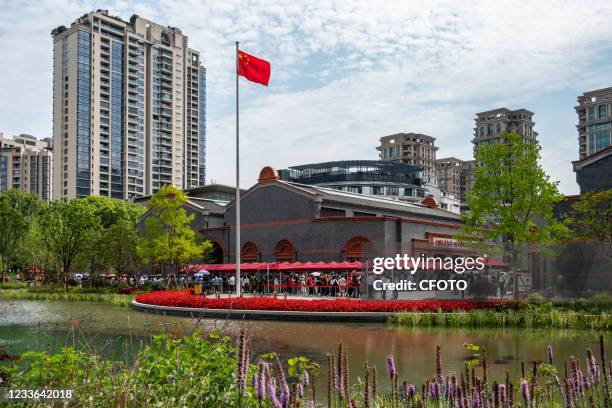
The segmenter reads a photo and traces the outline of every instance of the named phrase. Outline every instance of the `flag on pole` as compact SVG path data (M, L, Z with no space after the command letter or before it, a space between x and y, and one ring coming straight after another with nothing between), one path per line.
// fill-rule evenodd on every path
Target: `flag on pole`
M235 254L236 264L235 285L236 291L236 295L241 296L241 269L240 264L241 260L240 213L240 164L239 111L239 76L242 76L253 82L267 86L268 84L271 72L270 63L264 60L255 57L240 50L238 40L236 43L236 187L235 210L235 229L236 233L235 244L236 250Z
M269 62L258 58L239 50L238 53L238 62L237 73L250 81L261 84L265 86L268 86L271 70L270 64Z

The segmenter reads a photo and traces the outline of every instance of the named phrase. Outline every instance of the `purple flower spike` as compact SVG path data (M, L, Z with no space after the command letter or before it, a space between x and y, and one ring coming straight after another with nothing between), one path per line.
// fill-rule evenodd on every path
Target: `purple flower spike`
M389 376L391 379L395 378L396 374L396 369L393 356L391 355L390 354L387 358L387 365Z
M499 400L502 406L506 404L507 397L506 394L506 388L505 384L500 384L498 389L499 391Z
M276 395L276 380L273 378L269 378L269 380L267 384L267 389L268 397L274 408L283 408L282 404L281 403L278 399Z
M297 395L300 399L303 398L304 394L304 389L302 384L301 383L297 383L296 387L296 391Z
M302 384L303 386L307 386L310 385L310 380L308 372L305 370L302 375Z
M258 381L258 385L256 388L256 392L257 398L260 402L266 397L266 392L267 382L268 364L263 361L259 363L259 370L257 374L258 378L257 383Z
M524 402L529 406L531 402L530 398L529 387L528 382L524 379L521 380L520 387L521 392Z
M416 388L415 385L411 384L409 384L406 388L406 396L409 400L410 399L414 396L416 392Z
M480 394L475 390L473 391L472 402L472 407L477 408L481 407L480 406Z

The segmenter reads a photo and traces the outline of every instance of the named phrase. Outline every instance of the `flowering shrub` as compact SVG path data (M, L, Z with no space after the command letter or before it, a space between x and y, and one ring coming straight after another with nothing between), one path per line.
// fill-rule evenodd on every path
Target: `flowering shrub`
M137 286L133 286L135 287L131 287L120 289L119 292L121 294L132 294L136 292L137 291L141 290L141 287Z
M257 310L290 311L319 312L391 312L414 311L450 311L461 310L466 311L485 308L492 308L502 305L499 301L440 300L433 299L421 300L407 300L381 301L346 299L322 299L316 300L278 299L258 297L230 298L209 298L195 295L189 290L180 290L176 291L159 291L138 295L135 300L140 303L165 306L212 309Z

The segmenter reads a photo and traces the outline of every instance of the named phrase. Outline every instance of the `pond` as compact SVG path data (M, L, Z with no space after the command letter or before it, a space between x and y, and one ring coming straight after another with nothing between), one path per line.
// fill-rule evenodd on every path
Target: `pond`
M327 353L336 351L340 339L349 349L349 371L353 380L362 375L364 359L378 367L381 381L386 381L386 358L389 353L394 355L401 380L420 384L425 379L431 377L435 370L435 345L441 345L444 371L456 373L462 370L469 354L464 345L469 342L486 348L493 379L503 380L507 369L515 379L520 373L520 362L540 361L546 358L546 345L551 344L555 352L555 361L561 363L573 355L583 359L586 347L598 350L598 332L567 330L400 328L383 324L361 323L331 323L219 320L200 320L197 330L220 330L231 337L238 337L241 328L246 328L252 337L253 351L258 354L275 351L284 360L297 356L304 356L320 364L322 374L317 382L325 381ZM91 341L79 343L86 347L96 347L108 356L117 359L127 359L152 335L165 331L176 336L188 334L193 331L197 321L188 318L151 315L107 303L18 301L0 299L0 347L10 354L19 354L29 350L55 349L65 344L70 344L84 335Z

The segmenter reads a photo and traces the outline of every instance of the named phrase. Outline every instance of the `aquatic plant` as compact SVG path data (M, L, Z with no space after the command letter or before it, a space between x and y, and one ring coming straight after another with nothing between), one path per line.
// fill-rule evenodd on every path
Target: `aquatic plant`
M604 370L598 362L591 362L594 367L591 371L596 372L599 366L601 381L590 384L588 388L580 388L580 369L578 360L572 357L570 361L570 370L562 381L559 379L556 368L551 364L552 358L548 358L548 364L533 362L531 370L527 370L523 364L523 372L516 388L507 371L505 382L499 383L495 381L488 385L488 367L486 363L486 353L482 353L481 368L466 369L458 378L454 373L444 374L442 370L442 352L440 347L436 345L434 359L434 376L428 379L419 387L405 381L398 387L399 374L394 355L389 355L386 360L387 371L390 381L390 388L384 392L376 392L375 372L367 361L364 361L364 380L349 386L343 381L344 358L337 358L347 354L345 347L339 343L338 355L328 354L329 369L328 374L328 394L325 406L329 408L372 407L385 408L416 407L431 408L480 408L484 407L503 408L515 407L515 403L528 408L561 407L609 407L610 393L603 383L610 380L608 370ZM299 395L292 400L291 408L313 407L312 400L303 402L301 395L306 392L307 387L301 382L296 382ZM603 335L600 339L601 360L608 364L605 355ZM592 361L593 353L587 349L587 360ZM335 384L342 388L343 393L331 388ZM552 347L547 347L546 352L547 358L551 353ZM514 391L520 394L517 402L514 397ZM272 406L276 406L272 397L269 401Z
M445 312L441 311L431 312L426 310L417 312L402 312L390 317L389 322L395 325L409 327L501 327L534 328L581 329L608 331L612 330L612 313L604 312L597 314L587 314L580 312L551 310L553 311L535 311L527 309L518 309L493 307L495 308L481 308L468 311L459 311Z

